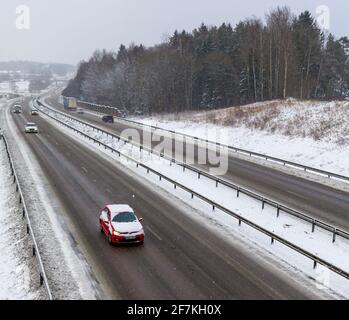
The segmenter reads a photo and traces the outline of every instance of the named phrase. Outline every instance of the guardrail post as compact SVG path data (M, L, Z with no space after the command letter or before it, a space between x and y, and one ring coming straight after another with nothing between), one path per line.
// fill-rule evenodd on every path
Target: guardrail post
M274 239L275 238L271 237L271 245L275 244L274 243Z
M217 189L219 185L219 181L217 180L216 180L216 187Z
M265 202L263 198L262 203L262 210L264 210L265 206Z
M198 173L198 179L202 178L201 177L201 173Z
M215 210L215 205L212 206L213 210L214 212Z
M238 190L237 188L237 198L239 198L240 192L239 188Z
M280 209L281 208L277 207L277 218L279 218L280 214Z
M312 233L314 233L315 229L315 220L312 220Z
M29 225L27 223L26 228L27 234L31 233L30 232Z
M32 249L33 255L34 257L36 254L36 250L34 245L33 247L33 251Z
M333 234L332 243L335 243L336 239L337 230L335 227Z
M41 273L41 271L39 275L40 277L40 285L42 286L44 282L44 279Z
M316 269L317 265L317 261L314 260L313 267L313 269Z
M242 222L241 220L242 219L238 219L239 225L240 227Z

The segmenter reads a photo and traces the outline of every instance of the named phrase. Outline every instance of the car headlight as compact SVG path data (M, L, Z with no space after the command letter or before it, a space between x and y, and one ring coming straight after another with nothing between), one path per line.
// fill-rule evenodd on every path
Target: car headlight
M121 234L117 231L115 231L112 233L116 236L119 236Z

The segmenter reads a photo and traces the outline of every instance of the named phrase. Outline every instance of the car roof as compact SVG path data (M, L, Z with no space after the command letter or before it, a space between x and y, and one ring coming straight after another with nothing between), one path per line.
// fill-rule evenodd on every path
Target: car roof
M134 212L134 211L129 205L123 204L114 204L112 205L108 205L106 206L112 214L117 214L123 212Z

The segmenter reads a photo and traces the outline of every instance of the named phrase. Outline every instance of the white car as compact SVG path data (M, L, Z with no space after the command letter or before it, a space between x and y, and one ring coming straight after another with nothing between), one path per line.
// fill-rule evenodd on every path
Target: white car
M25 127L25 132L28 133L38 133L38 126L34 123L28 122Z
M107 205L100 213L99 221L101 233L102 231L108 238L110 244L134 243L143 244L145 235L143 227L141 223L142 219L138 219L133 210L130 206L126 205Z
M80 108L77 108L77 114L84 114L84 109Z

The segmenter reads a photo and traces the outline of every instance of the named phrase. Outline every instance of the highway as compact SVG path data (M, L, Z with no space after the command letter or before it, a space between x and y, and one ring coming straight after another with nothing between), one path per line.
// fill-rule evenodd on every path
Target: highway
M230 153L228 167L228 172L222 178L255 192L263 196L273 200L318 219L343 230L349 232L349 194L322 184L258 164L250 161L235 157ZM74 117L80 118L80 119L119 135L122 131L131 127L138 130L141 137L141 142L143 137L142 130L137 126L132 126L123 122L118 121L113 124L103 123L100 118L90 113L86 113L82 115L74 113ZM56 95L45 100L48 104L62 111L66 112L58 101ZM197 144L195 144L195 153L194 166L208 172L208 165L197 164L197 157L198 152Z
M38 160L43 172L48 178L56 195L64 204L65 209L76 230L75 239L88 253L87 258L96 277L108 298L113 299L311 299L320 298L304 286L300 286L292 274L287 274L256 256L256 252L249 252L217 235L189 216L185 205L179 207L160 193L151 185L127 173L124 167L113 164L90 149L69 137L40 117L34 117L29 114L29 107L25 105L23 115L12 115L15 123L22 132L23 137ZM98 229L98 211L105 203L131 203L138 216L143 218L147 238L144 247L111 247ZM40 133L36 135L27 135L23 132L24 126L27 121L35 121L39 126Z

